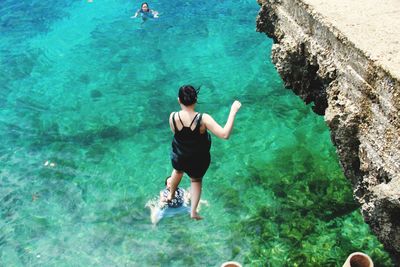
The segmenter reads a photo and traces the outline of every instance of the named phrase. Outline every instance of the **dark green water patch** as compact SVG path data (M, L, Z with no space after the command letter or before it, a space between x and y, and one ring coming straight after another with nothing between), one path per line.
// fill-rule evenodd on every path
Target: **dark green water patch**
M348 255L356 251L363 251L372 257L377 266L393 266L387 253L383 252L382 246L373 235L367 226L359 226L362 221L358 205L353 199L350 185L341 172L339 166L332 166L318 159L313 151L302 145L298 145L291 148L287 147L278 153L274 159L256 167L250 168L249 186L260 186L273 192L275 205L267 205L253 210L251 215L237 224L238 232L252 238L251 248L246 257L245 263L256 266L341 266Z

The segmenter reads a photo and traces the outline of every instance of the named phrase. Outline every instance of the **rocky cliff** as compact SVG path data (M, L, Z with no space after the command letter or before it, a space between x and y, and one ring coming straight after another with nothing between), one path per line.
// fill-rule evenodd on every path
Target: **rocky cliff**
M275 41L272 50L272 59L287 88L291 89L307 103L313 102L316 114L323 115L331 131L331 137L336 148L345 174L352 184L355 198L360 204L362 213L366 221L396 261L400 264L400 72L400 42L395 38L400 38L400 30L395 28L400 24L400 2L384 0L387 10L377 6L374 0L361 0L356 3L347 3L333 0L258 0L261 7L257 21L257 30L265 33ZM366 12L376 12L370 18L366 17Z

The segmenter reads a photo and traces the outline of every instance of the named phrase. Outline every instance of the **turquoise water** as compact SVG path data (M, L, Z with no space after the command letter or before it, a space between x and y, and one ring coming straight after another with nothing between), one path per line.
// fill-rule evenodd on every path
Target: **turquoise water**
M160 19L146 22L129 18L141 3L125 1L29 1L3 0L0 11L1 42L0 101L0 266L219 266L223 261L236 260L247 266L341 266L348 254L354 251L363 251L371 255L377 266L391 266L388 256L364 222L352 197L350 185L343 176L323 118L317 116L284 86L269 59L272 42L266 36L255 32L255 19L259 8L255 0L227 1L155 1L149 5L161 13ZM221 125L225 122L232 101L237 98L242 104L231 140L223 141L213 137L212 164L204 179L203 198L211 204L200 211L205 220L193 221L184 215L164 219L154 228L150 222L150 212L144 205L163 188L164 178L171 173L169 153L172 136L168 124L169 113L179 108L176 98L178 86L188 83L202 87L197 108L212 115ZM188 188L189 180L186 176L181 185Z

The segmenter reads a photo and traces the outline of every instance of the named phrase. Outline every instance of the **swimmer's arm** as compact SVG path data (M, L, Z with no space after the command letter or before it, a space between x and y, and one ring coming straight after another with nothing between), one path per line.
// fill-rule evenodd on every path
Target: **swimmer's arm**
M138 15L140 10L141 9L137 10L135 14L132 16L130 17L132 18L136 18Z
M228 118L224 127L221 127L210 115L206 114L203 115L203 122L208 130L210 130L213 134L222 139L228 139L230 136L231 132L233 128L235 118L237 113L241 106L241 103L238 101L234 101L234 103L232 104L230 112Z
M153 14L154 18L158 18L159 17L159 13L157 11L153 10L151 10L152 14Z

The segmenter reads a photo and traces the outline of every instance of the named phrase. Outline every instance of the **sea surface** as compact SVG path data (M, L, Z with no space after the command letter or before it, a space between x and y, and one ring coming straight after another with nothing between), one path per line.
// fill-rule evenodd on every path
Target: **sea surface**
M246 266L342 266L348 254L358 250L368 253L378 266L392 266L389 257L363 220L357 205L353 200L350 184L344 177L325 122L289 90L285 88L270 59L272 41L263 34L255 32L255 21L259 7L256 0L154 1L148 4L160 13L160 18L144 21L130 18L139 7L141 2L120 0L66 1L28 1L2 0L0 4L0 266L220 266L223 261L234 260ZM203 181L203 199L210 203L200 211L205 220L193 221L185 214L163 219L154 227L150 221L150 210L144 205L158 195L172 169L169 156L172 136L168 123L169 112L179 110L176 91L185 83L201 88L197 110L212 115L223 126L235 98L242 102L231 138L226 141L213 137L212 163ZM180 186L185 188L191 185L186 175Z

